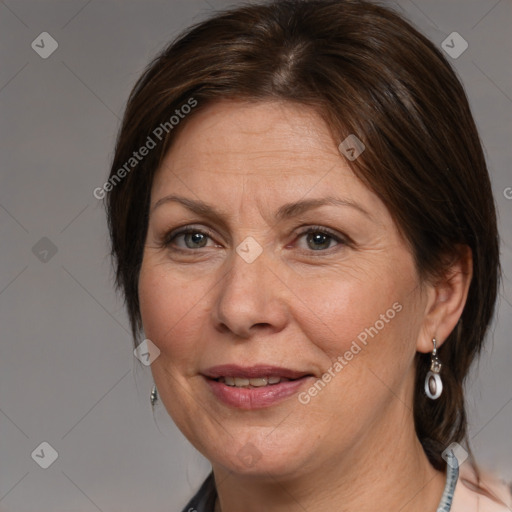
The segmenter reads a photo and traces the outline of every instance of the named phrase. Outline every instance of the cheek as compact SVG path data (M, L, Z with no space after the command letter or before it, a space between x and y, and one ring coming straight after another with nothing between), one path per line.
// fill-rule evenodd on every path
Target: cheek
M390 389L397 389L404 377L410 370L416 350L416 340L419 330L418 311L417 277L413 264L405 259L399 270L388 268L377 272L361 272L356 276L347 272L341 277L318 281L313 279L298 281L293 290L295 295L301 298L301 306L293 315L310 342L315 345L316 353L324 362L324 370L335 374L332 399L347 402L355 401L359 403L365 395L369 404L373 403Z
M200 333L202 328L203 316L200 312L202 308L201 300L207 292L207 287L199 289L191 285L190 280L181 279L173 273L166 271L164 265L153 266L148 262L142 266L138 285L140 308L145 335L160 349L163 356L168 358L174 365L185 360L194 354L189 348L197 344L197 340L201 339Z
M299 300L295 301L298 307L293 315L299 322L308 339L315 341L332 359L349 349L352 341L357 340L361 343L378 338L396 328L405 326L401 321L404 315L407 290L406 286L410 289L411 283L395 281L391 275L388 282L377 276L368 275L366 279L331 278L324 280L305 280L297 282L293 287L294 294Z

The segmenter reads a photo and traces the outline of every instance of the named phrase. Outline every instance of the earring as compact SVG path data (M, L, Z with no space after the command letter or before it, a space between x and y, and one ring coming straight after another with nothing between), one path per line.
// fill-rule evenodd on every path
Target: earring
M158 399L158 395L156 387L154 384L151 390L150 397L151 406L154 407L155 404Z
M438 399L441 394L443 390L443 386L442 381L439 374L441 369L442 365L437 355L436 339L433 337L433 342L434 348L431 355L431 362L430 371L427 373L425 381L425 392L428 397L433 400Z

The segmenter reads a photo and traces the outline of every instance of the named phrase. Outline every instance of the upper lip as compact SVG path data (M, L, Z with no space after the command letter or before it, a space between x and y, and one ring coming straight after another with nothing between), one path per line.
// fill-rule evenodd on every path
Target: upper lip
M249 367L232 364L226 364L222 365L214 366L202 371L203 375L210 378L215 379L222 377L256 378L267 377L280 377L290 379L297 379L308 375L308 376L313 374L306 371L302 371L262 364Z

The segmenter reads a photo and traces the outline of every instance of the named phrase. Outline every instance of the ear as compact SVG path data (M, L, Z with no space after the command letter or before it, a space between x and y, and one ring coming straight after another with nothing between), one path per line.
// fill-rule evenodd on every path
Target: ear
M424 317L417 343L417 351L428 354L433 348L432 338L436 338L436 344L438 348L443 344L455 327L461 316L465 305L473 273L473 261L471 249L465 245L460 245L451 260L442 276L436 280L423 284L425 300Z

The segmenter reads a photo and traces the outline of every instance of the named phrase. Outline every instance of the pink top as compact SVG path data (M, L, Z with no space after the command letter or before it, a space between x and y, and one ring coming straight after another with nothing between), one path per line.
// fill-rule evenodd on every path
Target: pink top
M482 471L480 486L485 488L486 491L479 490L475 487L476 479L473 469L469 464L463 464L459 469L459 478L455 488L451 512L512 512L512 493L510 485L499 479L491 473L486 473Z

